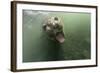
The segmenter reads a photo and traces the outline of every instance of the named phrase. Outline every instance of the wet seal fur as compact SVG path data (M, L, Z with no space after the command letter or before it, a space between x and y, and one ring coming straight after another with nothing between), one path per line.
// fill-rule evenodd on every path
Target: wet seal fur
M49 17L51 18L47 18L44 22L43 25L43 29L51 40L54 40L60 43L64 43L65 39L63 30L63 26L61 22L60 18L56 17Z

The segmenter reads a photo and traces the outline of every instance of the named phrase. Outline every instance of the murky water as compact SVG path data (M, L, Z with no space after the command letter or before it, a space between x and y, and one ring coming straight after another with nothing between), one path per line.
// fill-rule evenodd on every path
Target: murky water
M91 54L90 50L91 36L90 32L91 28L90 29L91 23L90 24L91 14L87 13L82 13L62 12L58 12L42 11L25 10L23 10L23 62L29 62L46 61L50 61L67 60L73 60L86 59L90 59L90 54ZM61 18L63 25L64 32L65 36L65 42L62 44L60 44L47 38L46 34L42 31L42 29L43 21L47 19L45 18L50 16L56 16L60 18Z

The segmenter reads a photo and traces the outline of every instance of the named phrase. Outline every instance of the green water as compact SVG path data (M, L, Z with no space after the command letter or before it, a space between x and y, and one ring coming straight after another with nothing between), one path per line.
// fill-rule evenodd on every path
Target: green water
M90 28L91 24L90 22L91 18L91 14L87 13L83 13L67 12L58 12L42 11L37 11L27 10L23 10L23 42L23 62L29 62L46 61L50 61L67 60L73 60L86 59L90 59L91 55L91 51L90 46L91 40L90 36L91 30ZM51 16L56 16L60 18L63 24L63 28L65 36L65 42L62 44L56 43L56 42L51 40L47 38L45 34L42 30L43 21L46 20L46 17L50 17Z

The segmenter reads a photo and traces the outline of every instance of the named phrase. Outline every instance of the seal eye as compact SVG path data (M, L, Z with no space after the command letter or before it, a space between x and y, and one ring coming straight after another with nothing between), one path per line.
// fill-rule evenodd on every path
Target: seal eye
M55 16L54 20L58 20L57 16L56 18Z

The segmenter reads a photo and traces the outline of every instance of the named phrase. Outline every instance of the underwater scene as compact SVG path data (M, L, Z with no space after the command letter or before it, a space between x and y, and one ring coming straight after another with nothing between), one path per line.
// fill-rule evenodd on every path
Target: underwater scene
M78 60L91 59L91 15L90 13L78 12L70 12L52 11L34 10L32 10L24 9L22 13L23 17L22 30L22 41L23 47L22 51L23 57L23 62L40 62L51 61L74 60ZM46 26L46 25L50 23L47 21L51 21L50 22L51 25L48 26L52 27L52 32L51 30L50 32L51 28L47 27ZM60 26L54 27L56 24L56 22L58 25L61 24L61 28ZM43 26L45 26L45 27L45 31L44 32ZM62 21L60 22L57 23L58 20ZM49 19L52 18L54 19ZM49 37L48 35L49 33Z

